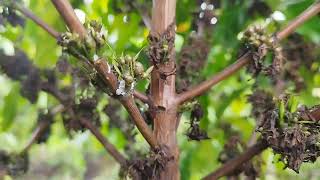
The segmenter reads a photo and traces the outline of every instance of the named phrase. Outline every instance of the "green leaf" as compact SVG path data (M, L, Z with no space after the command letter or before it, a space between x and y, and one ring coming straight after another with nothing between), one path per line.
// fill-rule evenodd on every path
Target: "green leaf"
M288 106L291 113L295 112L297 110L298 104L299 103L296 97L292 96L291 96L288 102Z
M12 89L8 95L4 98L4 106L2 110L2 114L3 120L0 125L2 130L5 131L9 129L13 123L17 113L17 107L18 103L17 98L19 95L17 88L12 88Z
M279 103L279 114L280 122L283 123L284 121L285 110L285 106L284 101L280 100Z
M216 111L217 119L219 119L223 114L227 107L231 104L233 100L239 97L244 90L246 90L247 87L245 86L241 88L237 90L236 90L233 92L227 97L225 97L221 104L217 107Z

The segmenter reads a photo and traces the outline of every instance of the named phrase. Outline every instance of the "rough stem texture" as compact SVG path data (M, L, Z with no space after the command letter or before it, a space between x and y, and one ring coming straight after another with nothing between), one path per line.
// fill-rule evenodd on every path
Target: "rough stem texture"
M180 104L184 102L188 101L203 94L209 90L213 86L225 79L229 77L247 64L252 60L252 56L250 55L250 51L242 56L233 64L226 68L222 71L211 78L207 80L192 88L188 91L179 95L177 99L178 103ZM287 26L281 31L276 34L276 39L278 40L282 40L288 36L295 31L298 27L311 18L316 15L320 12L320 3L318 2L314 4L313 4L300 15L296 18Z
M180 179L179 168L179 150L178 150L176 134L178 121L177 114L177 105L175 102L176 93L175 84L175 73L169 75L161 78L163 72L173 72L175 68L175 59L174 48L169 48L167 54L170 54L169 59L165 62L161 62L157 64L157 68L154 68L151 77L151 96L153 105L156 109L153 111L154 129L154 134L160 147L163 147L167 154L173 157L173 160L169 161L162 172L160 172L160 179L167 180L173 180ZM172 30L174 31L175 20L176 2L175 0L153 0L151 36L157 36L161 39L165 33ZM174 32L172 37L174 40Z

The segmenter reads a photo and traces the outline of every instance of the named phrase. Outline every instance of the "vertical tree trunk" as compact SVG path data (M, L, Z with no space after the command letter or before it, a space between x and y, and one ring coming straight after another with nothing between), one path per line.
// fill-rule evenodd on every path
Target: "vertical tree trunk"
M165 62L159 63L152 73L151 78L151 96L156 109L154 113L154 134L160 146L165 148L165 149L169 155L173 156L173 160L169 161L164 170L160 174L160 179L167 180L176 180L180 179L179 166L179 152L177 144L176 132L178 123L177 112L177 105L175 101L176 94L175 83L175 73L169 73L163 78L163 72L175 72L175 55L174 44L168 51L169 59ZM174 38L176 2L176 0L153 0L152 21L152 26L151 35L162 35L171 30L172 39Z

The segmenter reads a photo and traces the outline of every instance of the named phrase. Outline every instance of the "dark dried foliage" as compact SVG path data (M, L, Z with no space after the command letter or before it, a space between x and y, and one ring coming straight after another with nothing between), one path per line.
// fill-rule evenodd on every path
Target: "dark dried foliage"
M292 81L293 83L294 81L296 93L300 91L306 87L303 76L302 75L298 70L302 67L304 67L310 71L310 72L314 73L314 70L312 69L312 65L316 60L320 58L320 53L316 50L319 49L319 45L315 44L311 42L307 42L302 36L297 33L290 35L287 40L283 43L283 54L285 59L284 70L283 68L281 79L280 78L278 83Z
M272 12L272 10L266 2L262 0L254 0L251 4L248 10L248 14L250 17L258 15L265 17L268 17Z
M198 35L194 35L190 36L189 41L185 44L180 53L178 58L177 69L177 92L180 93L188 90L188 89L191 85L195 85L197 83L202 79L200 75L200 72L203 68L206 63L207 58L210 50L209 42L204 37L196 36Z
M223 151L219 154L218 161L222 163L225 163L240 155L246 149L246 145L242 142L239 136L235 135L231 136L225 145ZM236 169L231 173L228 174L228 176L237 176L241 173L244 172L244 173L247 177L251 179L255 179L259 174L260 166L259 162L253 161L248 162L242 165Z
M166 165L169 161L173 160L173 157L169 156L165 147L161 147L163 148L158 148L151 151L150 156L144 159L136 159L132 160L129 162L127 167L124 167L120 173L121 176L124 177L128 176L130 174L136 175L135 179L142 180L158 179L160 174L164 169Z
M25 24L25 19L19 15L18 15L14 9L10 8L6 7L8 8L4 8L3 12L0 15L0 24L2 25L6 23L8 23L12 25L13 26L24 26Z
M284 59L283 56L282 49L279 45L275 36L268 35L265 28L261 26L257 25L247 27L249 28L244 32L243 41L244 47L252 52L252 60L249 64L247 70L250 73L255 77L262 73L274 79L279 75L283 67L283 63ZM268 66L266 61L270 55L272 59L272 64Z
M38 94L41 88L41 81L39 69L35 67L25 54L21 51L16 49L15 51L15 55L11 56L5 55L4 53L0 53L0 66L2 71L9 77L15 80L21 81L22 85L21 92L22 96L26 97L29 101L33 103L37 100Z
M200 104L195 104L193 108L190 115L190 126L188 129L186 134L189 140L194 140L198 141L203 140L210 139L207 134L207 132L200 128L200 121L204 114L203 110Z
M76 131L84 131L85 127L80 123L79 118L83 119L90 120L94 125L99 127L101 124L100 120L99 115L96 110L97 102L96 98L90 98L86 99L82 99L79 104L73 104L71 107L73 112L74 113L68 112L63 113L63 122L66 129L69 133L71 130Z
M42 143L46 143L49 138L51 134L51 125L53 122L53 115L49 113L45 113L41 112L38 115L37 126L40 126L40 123L43 123L48 124L43 130L40 136L36 139L36 143L40 144Z
M163 34L150 34L148 37L149 44L148 55L151 61L156 68L158 64L168 62L174 55L174 46L175 28L175 24L171 24ZM165 73L169 73L171 72L167 72Z
M16 177L14 176L19 176L27 172L29 165L29 157L27 153L19 154L14 154L12 153L10 154L4 151L1 151L0 149L0 172L4 172L7 174Z
M320 125L319 123L320 117L314 117L313 112L319 108L298 108L300 109L292 114L288 109L287 100L283 98L285 105L285 109L283 121L280 119L279 110L277 107L270 94L260 90L257 90L249 99L254 108L253 115L257 121L257 131L261 132L262 138L266 140L271 148L277 153L281 155L281 160L287 165L285 166L298 172L300 167L303 162L314 162L320 154L320 147L318 143L320 135L319 131Z

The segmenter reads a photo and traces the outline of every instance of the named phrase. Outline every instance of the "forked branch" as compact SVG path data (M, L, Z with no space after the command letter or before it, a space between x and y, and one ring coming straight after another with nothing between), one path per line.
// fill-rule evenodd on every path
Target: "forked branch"
M149 100L148 96L147 96L144 94L138 91L134 91L133 94L134 97L138 99L144 103L149 104L150 103Z
M132 97L133 96L121 97L119 96L120 101L124 106L128 112L131 116L137 127L143 136L151 146L151 147L156 148L157 144L156 140L151 130L146 123L143 118L141 114ZM55 6L72 32L78 33L82 38L86 36L86 30L79 20L75 14L71 5L67 0L51 0ZM116 76L112 72L109 65L105 59L100 59L95 61L93 65L106 85L110 88L113 94L115 94L117 87L118 81Z
M233 64L226 68L222 71L211 78L190 89L190 90L178 95L177 100L178 103L181 104L192 99L197 97L203 94L208 91L212 87L220 82L225 79L229 77L246 65L252 60L251 52L247 52L242 56ZM320 2L318 1L312 5L302 13L296 18L287 26L281 31L276 34L277 41L278 40L282 40L288 36L292 33L300 26L305 22L320 12Z
M122 104L126 109L131 116L140 132L149 144L154 148L157 146L157 142L150 129L144 120L137 106L134 101L133 97L130 95L127 96L119 97L119 99ZM113 94L115 94L117 87L117 78L112 72L106 60L102 59L100 59L94 62L94 64L95 68L108 87L111 87L110 91L111 90Z

